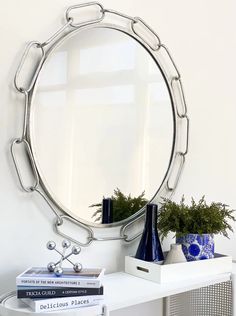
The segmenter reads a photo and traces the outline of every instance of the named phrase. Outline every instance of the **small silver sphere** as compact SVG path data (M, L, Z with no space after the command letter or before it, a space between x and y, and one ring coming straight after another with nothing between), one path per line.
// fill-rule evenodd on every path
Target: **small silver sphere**
M63 269L61 267L57 266L56 266L54 270L55 275L59 277L60 276L63 274Z
M62 247L67 249L68 248L71 246L71 242L67 240L63 240L62 243Z
M47 249L52 250L54 250L56 246L56 243L53 241L49 241L46 246L47 246Z
M78 263L75 263L73 267L74 271L77 272L81 272L82 268L82 264Z
M47 266L48 271L50 272L54 272L55 267L56 267L54 262L50 262Z
M81 248L78 246L73 246L72 248L72 252L74 255L78 255L81 251Z

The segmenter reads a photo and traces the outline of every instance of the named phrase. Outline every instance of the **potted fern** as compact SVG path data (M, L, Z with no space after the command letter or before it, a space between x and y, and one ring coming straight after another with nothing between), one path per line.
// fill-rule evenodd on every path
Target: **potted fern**
M187 261L209 259L214 257L214 234L222 234L226 237L228 237L228 230L234 231L228 221L231 220L235 221L235 218L233 214L234 210L230 210L227 205L217 202L213 202L208 205L205 200L204 196L197 202L192 198L190 206L185 204L184 195L179 204L168 199L164 199L160 209L160 213L158 219L158 228L162 238L166 237L169 232L174 232L176 235L176 243L181 244Z

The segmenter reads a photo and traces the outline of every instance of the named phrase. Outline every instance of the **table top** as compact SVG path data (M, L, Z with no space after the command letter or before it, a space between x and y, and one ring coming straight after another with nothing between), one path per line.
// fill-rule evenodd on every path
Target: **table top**
M110 274L105 277L104 287L106 292L106 304L109 308L110 311L116 310L134 305L139 304L158 299L172 295L219 283L224 282L230 280L231 274L227 273L201 278L194 278L191 280L180 282L176 282L160 284L156 283L140 278L133 276L123 272L116 273Z

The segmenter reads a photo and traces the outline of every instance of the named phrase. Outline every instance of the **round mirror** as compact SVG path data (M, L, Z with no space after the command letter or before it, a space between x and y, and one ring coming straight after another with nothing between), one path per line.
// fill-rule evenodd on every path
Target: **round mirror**
M175 138L175 124L172 101L167 83L161 69L150 51L136 36L107 25L95 25L76 30L54 45L48 54L35 84L31 102L29 135L33 153L42 184L57 206L81 222L97 227L101 222L101 202L104 197L113 197L113 225L120 223L142 208L146 203L154 198L164 180L169 168L172 157Z

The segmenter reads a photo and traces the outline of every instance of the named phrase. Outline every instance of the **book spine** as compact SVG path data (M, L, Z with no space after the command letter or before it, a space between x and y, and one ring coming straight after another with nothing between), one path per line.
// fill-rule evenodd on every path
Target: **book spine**
M103 287L97 288L51 288L53 289L45 288L37 288L36 286L34 290L34 288L22 287L18 287L17 292L17 298L36 298L34 299L45 298L66 297L84 296L99 295L103 295Z
M82 307L98 305L103 301L103 297L101 296L85 296L83 297L73 297L53 299L39 300L26 299L22 299L23 303L24 302L32 308L34 312L39 313L53 311L69 309L77 308Z
M101 286L101 281L100 279L94 280L85 280L87 279L81 280L65 278L64 279L60 278L35 278L29 277L31 278L25 277L17 277L16 280L16 285L19 286L23 286L40 287L38 286L45 287L65 287L86 288L100 288Z

